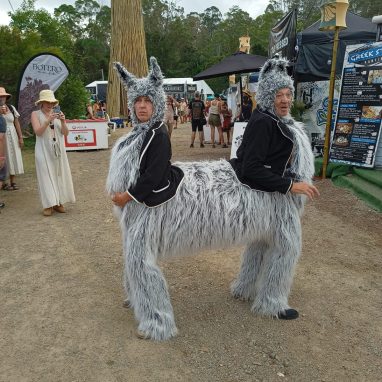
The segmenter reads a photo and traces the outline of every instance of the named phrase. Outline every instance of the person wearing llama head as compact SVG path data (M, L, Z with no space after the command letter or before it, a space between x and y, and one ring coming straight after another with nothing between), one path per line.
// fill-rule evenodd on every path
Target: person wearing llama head
M169 134L166 126L163 122L166 99L162 83L163 77L160 69L155 59L151 59L150 75L146 78L138 79L127 71L119 62L114 65L121 74L129 94L128 105L130 112L133 128L133 132L127 140L119 143L117 156L123 156L125 150L133 151L129 144L132 139L139 148L139 157L134 158L134 161L121 170L128 172L131 166L139 163L139 175L134 185L125 189L121 184L123 192L115 192L112 199L113 203L120 207L133 200L151 207L164 203L174 196L183 178L183 171L177 167L172 166L170 161L172 153ZM135 176L137 168L129 176Z
M253 112L245 129L242 142L237 151L237 158L230 160L240 182L252 189L267 192L278 192L282 194L304 194L311 199L319 195L317 188L308 182L300 180L291 170L291 163L294 156L296 156L294 140L294 128L296 121L289 115L294 95L293 79L287 73L287 61L283 59L272 59L267 61L260 72L256 96L257 106ZM294 319L298 317L297 309L288 308L279 312L278 317L282 319ZM260 252L256 259L252 256L251 265L261 268L264 261L265 249L264 253ZM288 298L285 292L276 289L283 287L289 290L291 279L281 285L275 280L275 293L284 294L284 298ZM269 262L268 266L278 266L276 260L275 263ZM240 277L234 288L240 288ZM279 255L287 257L285 253L274 254L275 258ZM243 259L245 266L250 266L246 259ZM281 268L276 271L281 274L284 270ZM242 272L247 272L248 270L242 267ZM273 257L268 255L268 259Z

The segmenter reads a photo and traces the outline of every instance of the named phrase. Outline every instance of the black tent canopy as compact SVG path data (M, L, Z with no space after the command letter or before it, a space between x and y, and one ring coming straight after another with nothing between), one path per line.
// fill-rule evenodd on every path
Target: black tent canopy
M192 78L195 80L199 80L234 74L247 73L259 71L266 61L267 57L256 55L248 54L244 52L239 51L225 58L218 63L203 71ZM242 85L242 80L240 75L240 89L241 99L243 94ZM241 102L242 105L242 99Z
M193 77L194 80L199 80L212 78L221 76L234 74L247 73L260 70L260 69L264 64L266 62L267 58L263 56L249 54L239 51L225 58L218 63L210 67Z
M295 77L298 82L309 81L328 80L330 76L331 63L334 32L325 32L319 31L320 21L317 21L305 30L297 34L298 55L296 60L294 73ZM341 75L344 56L347 45L360 44L368 42L372 42L376 40L377 25L372 23L370 20L357 15L351 12L347 12L346 19L347 29L340 31L336 70L336 75Z

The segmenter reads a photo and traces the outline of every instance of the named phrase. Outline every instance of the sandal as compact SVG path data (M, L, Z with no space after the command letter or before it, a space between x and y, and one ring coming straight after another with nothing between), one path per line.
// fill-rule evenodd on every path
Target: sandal
M2 190L10 191L19 190L19 187L15 184L17 183L12 183L10 184L5 184L2 186Z

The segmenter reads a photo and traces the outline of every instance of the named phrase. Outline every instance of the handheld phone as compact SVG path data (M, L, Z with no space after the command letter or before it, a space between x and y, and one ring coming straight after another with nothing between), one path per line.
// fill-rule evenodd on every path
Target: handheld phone
M58 105L54 106L53 111L55 114L59 114L61 111L60 107L61 106Z

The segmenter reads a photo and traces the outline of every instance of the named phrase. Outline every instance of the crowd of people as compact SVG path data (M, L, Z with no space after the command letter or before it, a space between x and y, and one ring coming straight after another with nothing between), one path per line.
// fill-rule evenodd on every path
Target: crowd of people
M238 107L236 116L229 107L225 98L215 93L213 98L207 97L207 99L203 100L199 91L196 91L193 97L189 101L184 98L175 99L172 95L167 95L166 102L165 117L163 122L167 125L169 135L171 139L173 129L177 128L179 119L180 124L184 124L188 122L191 124L191 137L190 148L194 148L196 135L198 133L200 147L204 148L206 142L204 132L205 125L210 132L210 139L209 141L214 149L218 145L225 149L231 144L232 136L232 127L235 121L248 121L253 109L253 105L249 96L245 94L243 97L243 105Z

